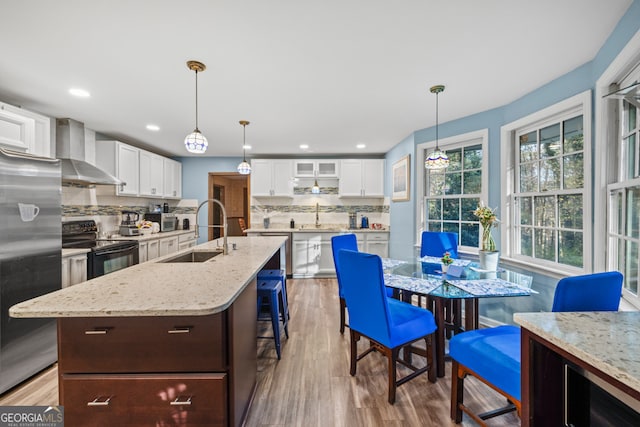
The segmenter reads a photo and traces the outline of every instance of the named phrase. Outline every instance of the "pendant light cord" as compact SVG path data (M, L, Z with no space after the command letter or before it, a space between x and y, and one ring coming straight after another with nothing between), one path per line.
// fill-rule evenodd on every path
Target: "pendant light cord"
M436 92L436 150L439 150L438 141L438 119L439 103L438 105L439 92Z
M196 130L199 131L198 124L198 71L196 68L195 73L195 91L196 91L195 96L196 106L195 104L196 116Z
M245 158L246 148L246 124L243 124L243 162L246 162L246 156Z

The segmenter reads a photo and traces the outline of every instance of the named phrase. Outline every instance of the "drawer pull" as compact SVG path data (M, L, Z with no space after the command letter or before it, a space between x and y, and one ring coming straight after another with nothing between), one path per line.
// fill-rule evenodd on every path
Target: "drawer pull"
M192 328L188 326L186 327L176 327L168 331L169 334L177 334L190 333L191 329Z
M173 406L191 405L192 401L191 402L192 396L185 397L179 396L173 401L169 404Z
M99 396L94 399L94 400L87 403L87 406L108 406L112 397L113 396Z
M104 329L85 330L85 335L106 335L108 332L108 328L102 328Z

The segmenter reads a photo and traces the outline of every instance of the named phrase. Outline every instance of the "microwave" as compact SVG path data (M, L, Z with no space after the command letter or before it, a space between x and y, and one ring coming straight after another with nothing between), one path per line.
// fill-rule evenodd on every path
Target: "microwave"
M173 231L176 230L176 215L172 213L147 213L143 216L145 220L158 223L160 226L160 231L163 232Z

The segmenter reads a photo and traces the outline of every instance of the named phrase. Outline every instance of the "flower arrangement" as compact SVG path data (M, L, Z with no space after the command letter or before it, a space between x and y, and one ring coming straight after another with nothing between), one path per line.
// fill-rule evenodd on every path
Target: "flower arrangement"
M441 259L441 263L446 266L447 266L453 263L453 260L449 252L448 251L444 253Z
M482 228L481 250L485 251L494 252L496 251L496 247L495 242L491 233L491 229L498 226L500 221L498 219L495 213L495 209L492 209L486 206L481 202L479 206L474 210L473 214L478 218Z

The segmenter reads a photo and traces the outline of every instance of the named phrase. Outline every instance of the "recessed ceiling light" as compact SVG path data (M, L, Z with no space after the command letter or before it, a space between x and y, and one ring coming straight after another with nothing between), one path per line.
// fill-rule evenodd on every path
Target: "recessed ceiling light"
M250 145L245 144L242 148L246 150L249 150L253 147Z
M87 91L83 89L77 88L71 88L70 90L69 88L69 93L77 97L85 98L90 96L90 93Z
M148 124L147 126L146 124L146 129L152 131L158 131L160 130L159 126L152 124Z
M366 144L360 143L361 144L357 144L356 147L358 149L362 149L366 148Z
M298 147L301 149L305 150L309 148L309 145L307 144L302 144Z

